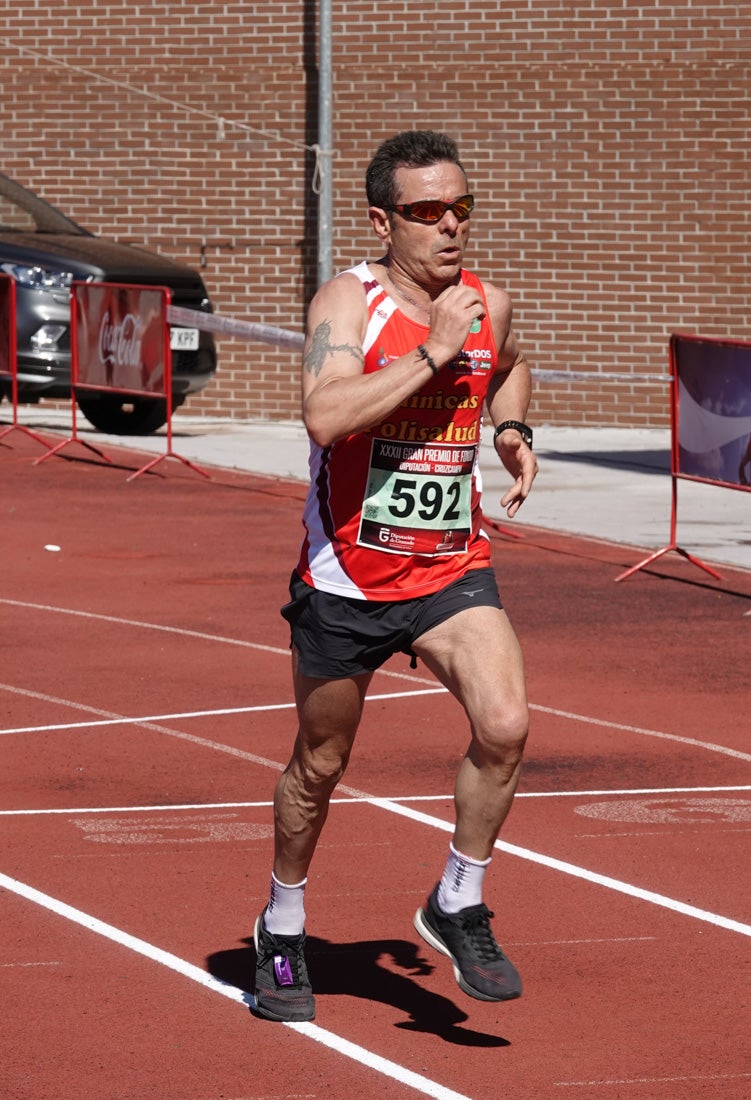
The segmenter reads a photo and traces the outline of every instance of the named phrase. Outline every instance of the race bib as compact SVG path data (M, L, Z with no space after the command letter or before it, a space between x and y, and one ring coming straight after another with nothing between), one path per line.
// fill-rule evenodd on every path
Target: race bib
M392 553L436 556L466 551L471 531L471 503L472 475L476 458L476 446L435 443L418 444L374 438L372 443L367 486L362 506L357 544Z

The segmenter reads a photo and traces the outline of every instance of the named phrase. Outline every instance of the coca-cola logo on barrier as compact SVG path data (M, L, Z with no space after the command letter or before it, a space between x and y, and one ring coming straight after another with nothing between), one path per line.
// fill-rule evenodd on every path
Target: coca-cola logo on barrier
M141 362L142 326L139 317L129 312L121 322L113 322L108 310L104 315L101 322L99 336L99 353L101 361L105 366L113 368L120 366L127 367L138 367Z
M78 283L73 286L76 318L75 341L75 384L84 387L113 389L119 392L161 395L165 394L168 369L167 312L169 293L166 289L115 284Z

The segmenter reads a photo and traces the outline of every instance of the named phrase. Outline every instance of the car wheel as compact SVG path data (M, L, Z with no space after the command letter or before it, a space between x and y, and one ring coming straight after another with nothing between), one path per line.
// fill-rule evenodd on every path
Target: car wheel
M99 396L90 396L78 395L76 399L79 408L92 425L100 431L108 434L129 435L145 435L155 432L167 422L167 403L165 399L129 397L118 394L103 394Z

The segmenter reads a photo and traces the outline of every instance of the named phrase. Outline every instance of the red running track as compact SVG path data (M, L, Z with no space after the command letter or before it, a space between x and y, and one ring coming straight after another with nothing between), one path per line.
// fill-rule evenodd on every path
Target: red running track
M300 538L301 485L217 471L209 482L177 464L126 484L142 460L122 451L113 467L70 454L33 466L39 450L23 438L0 446L2 509L0 732L3 750L0 962L4 1011L0 1096L5 1100L275 1100L436 1097L445 1100L741 1099L751 1092L748 989L751 925L748 846L751 805L748 666L750 574L732 570L718 583L677 557L617 585L613 578L637 559L633 550L522 527L524 540L492 539L503 597L526 652L533 725L521 788L486 882L499 938L524 975L525 996L507 1005L483 1005L460 993L447 962L421 942L410 922L443 865L452 816L450 788L467 737L459 709L425 671L396 659L374 680L358 744L317 853L306 898L311 968L319 1006L315 1024L286 1027L257 1020L249 1010L253 968L252 923L266 899L271 857L271 791L294 734L286 629L278 613Z

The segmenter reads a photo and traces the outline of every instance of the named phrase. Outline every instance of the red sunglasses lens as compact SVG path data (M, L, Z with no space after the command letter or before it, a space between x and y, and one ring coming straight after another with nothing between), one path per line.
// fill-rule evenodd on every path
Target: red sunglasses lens
M431 222L438 222L444 214L447 208L444 203L437 201L423 200L408 205L410 216L422 221Z
M470 194L456 200L451 204L438 200L422 200L409 204L404 204L404 212L407 217L423 222L432 223L439 222L446 212L450 209L458 220L462 221L469 217L474 205L474 199Z
M473 196L468 195L460 198L452 204L451 209L458 220L465 220L470 214L474 206L474 201Z

